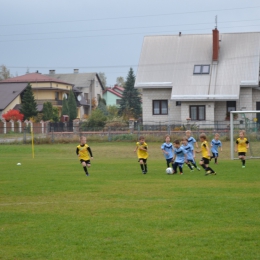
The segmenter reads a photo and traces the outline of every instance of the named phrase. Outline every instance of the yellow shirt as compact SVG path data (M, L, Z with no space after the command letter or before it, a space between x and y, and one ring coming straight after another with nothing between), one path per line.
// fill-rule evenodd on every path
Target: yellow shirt
M242 138L244 139L238 138L236 141L237 147L237 151L240 152L247 152L247 146L249 143L247 139L248 138Z
M137 148L138 146L137 150L137 154L138 158L140 158L147 159L148 157L148 153L147 151L148 147L147 143L140 144L138 141L136 144ZM147 150L141 150L138 148L144 148Z
M210 159L210 156L208 156L209 152L208 151L208 145L207 141L203 141L205 142L202 142L201 146L202 156L204 158Z
M88 150L87 150L89 146L86 144L84 146L78 145L77 147L80 161L81 159L86 161L89 160L90 160L90 155Z

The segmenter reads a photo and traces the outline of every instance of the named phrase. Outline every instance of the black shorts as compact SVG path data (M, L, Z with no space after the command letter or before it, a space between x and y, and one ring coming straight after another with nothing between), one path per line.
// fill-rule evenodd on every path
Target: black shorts
M147 160L148 159L141 158L139 158L138 161L139 163L141 159L145 164Z
M170 159L166 159L167 164L168 163L172 163L173 162L173 158L168 158Z
M90 160L86 160L80 159L80 163L84 162L88 165L89 164L90 165L91 164Z
M203 161L204 164L209 164L210 160L207 158L203 157L202 156L201 161Z
M213 153L212 151L213 158L214 158L218 157L218 153Z
M246 152L238 152L238 156L246 156Z

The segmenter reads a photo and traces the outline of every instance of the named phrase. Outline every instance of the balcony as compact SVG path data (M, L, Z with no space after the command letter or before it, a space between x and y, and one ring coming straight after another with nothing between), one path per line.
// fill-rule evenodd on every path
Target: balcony
M49 102L54 106L62 106L62 100L50 100L44 99L46 100L36 100L37 105L38 104L42 104L42 105L47 102Z

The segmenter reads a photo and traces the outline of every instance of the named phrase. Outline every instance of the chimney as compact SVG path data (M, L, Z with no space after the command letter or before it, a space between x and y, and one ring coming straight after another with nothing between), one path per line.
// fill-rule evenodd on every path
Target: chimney
M216 27L213 31L212 29L213 35L213 58L212 56L213 61L218 61L219 51L219 32Z
M76 74L79 73L79 69L74 69L74 73Z
M56 74L55 73L55 70L49 70L49 74L52 75Z

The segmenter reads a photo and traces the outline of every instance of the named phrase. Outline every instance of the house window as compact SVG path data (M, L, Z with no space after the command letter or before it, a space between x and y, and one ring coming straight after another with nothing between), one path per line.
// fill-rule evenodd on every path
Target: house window
M190 116L191 120L205 120L205 105L193 105L195 106L190 106Z
M231 111L236 111L236 101L227 101L227 113Z
M153 100L153 115L167 115L168 113L168 100Z
M56 101L59 100L59 92L55 92L55 99Z
M176 106L181 106L181 101L176 101Z
M210 65L194 65L194 69L193 74L209 74L210 72Z

